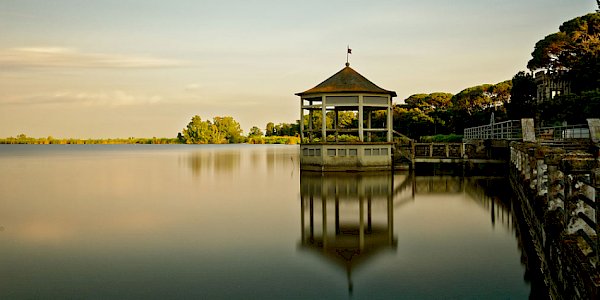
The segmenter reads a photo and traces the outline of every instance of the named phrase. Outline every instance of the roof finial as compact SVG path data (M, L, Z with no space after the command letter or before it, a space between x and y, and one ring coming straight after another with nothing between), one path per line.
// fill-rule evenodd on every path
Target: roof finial
M349 61L349 54L353 53L352 52L352 50L353 49L349 48L349 44L347 47L347 60L345 65L347 66L345 67L349 67L350 66Z

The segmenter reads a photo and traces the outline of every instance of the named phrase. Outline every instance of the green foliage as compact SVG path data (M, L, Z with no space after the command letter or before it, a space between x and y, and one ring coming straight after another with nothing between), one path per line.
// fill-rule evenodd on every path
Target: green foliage
M250 130L250 131L248 135L249 138L254 137L262 137L264 135L260 128L256 127L258 126L253 126Z
M558 33L550 34L543 39L537 42L532 53L532 59L528 62L527 67L530 69L539 69L544 68L552 71L561 69L565 67L564 57L563 53L569 43L569 39L565 33L560 32Z
M510 102L507 106L508 119L536 118L537 104L535 99L537 91L537 87L532 75L521 71L512 78L512 88L510 92Z
M309 118L313 117L312 118L313 128L321 128L322 126L322 115L320 111L318 112L313 112L309 115L305 115L303 120L305 129L306 128L308 128L309 124ZM326 115L326 128L330 129L333 128L333 121L334 115L333 117L334 112L327 112Z
M298 123L280 123L276 125L275 126L275 135L278 136L294 136L299 134L299 127Z
M404 100L405 104L409 107L414 108L418 108L424 111L446 109L452 104L451 100L452 100L453 95L449 93L437 92L436 93L426 94L415 94Z
M419 108L429 106L426 100L429 96L428 94L414 94L405 99L404 102L408 107L415 108Z
M266 136L294 136L299 135L299 121L295 122L297 123L280 123L276 125L274 123L270 122L267 124L266 128L266 132L267 132Z
M552 102L541 103L537 108L540 112L541 118L546 125L555 124L559 124L565 121L570 124L581 124L586 123L586 119L591 118L598 118L600 110L600 90L596 90L594 91L587 91L580 94L575 94L563 95L555 97Z
M240 143L245 142L245 138L242 135L240 124L231 117L214 117L212 122L208 120L203 122L200 117L201 116L195 115L181 133L178 134L178 138L182 143L191 144L212 144L235 143Z
M551 34L536 43L531 59L528 63L527 67L532 70L541 69L552 71L562 70L566 71L565 77L572 82L571 88L573 92L577 93L600 88L600 72L598 72L600 65L600 13L597 12L578 17L563 23L559 28L559 32Z
M213 117L213 122L216 127L218 132L223 135L224 139L229 143L241 143L245 141L244 137L242 135L242 130L240 124L231 117L230 116L222 117Z
M593 13L564 22L559 28L559 32L554 33L537 42L527 67L533 70L542 69L552 72L553 76L561 76L570 83L572 94L557 96L551 102L537 103L535 99L537 89L533 76L520 71L512 78L511 102L507 107L508 117L515 119L530 117L536 118L542 125L559 124L565 121L572 124L577 123L585 123L586 118L598 117L600 85L600 57L600 13Z
M180 144L179 140L174 138L136 138L132 137L125 139L113 138L115 139L86 139L64 138L54 138L51 136L44 138L36 138L28 137L24 134L20 134L15 137L11 137L0 139L0 144L53 144L57 145L76 144L80 145L84 144L88 145L93 144Z
M431 143L431 142L435 143L440 142L444 142L448 143L448 142L452 143L457 142L462 142L464 136L455 134L450 134L448 135L442 135L428 136L424 136L420 137L420 141L423 142L427 142Z
M470 115L474 114L475 112L480 111L490 106L493 102L491 92L494 85L486 84L476 86L467 88L461 91L457 94L453 96L452 101L453 107L457 110L461 110L466 111Z
M435 124L435 120L429 115L425 112L417 108L409 108L397 106L394 109L394 124L400 125L394 129L414 139L418 138L420 136L428 134L434 130Z
M224 143L225 139L224 134L219 132L217 127L209 121L202 121L200 116L196 115L191 120L189 124L183 130L179 136L184 143L189 144L211 144Z
M300 142L300 138L296 136L268 136L264 137L260 136L252 136L254 137L249 137L247 143L250 144L299 144Z
M357 128L358 126L358 117L357 112L351 111L339 111L338 114L338 125L340 129L353 128ZM335 113L331 112L330 111L327 115L328 118L333 118ZM331 122L333 125L333 120Z
M271 136L275 135L275 127L274 123L270 122L268 123L267 123L265 132L266 134L266 136Z
M411 138L416 139L423 136L461 132L465 127L476 126L489 123L492 111L500 120L505 116L504 105L510 101L512 86L512 81L508 80L495 84L485 84L467 88L455 95L448 93L439 92L428 94L416 94L407 98L404 105L398 105L394 107L394 129L399 132Z
M358 142L360 137L353 135L342 134L342 135L337 136L337 142L343 143L346 142ZM330 142L336 142L336 136L334 135L328 135L327 137L327 141Z

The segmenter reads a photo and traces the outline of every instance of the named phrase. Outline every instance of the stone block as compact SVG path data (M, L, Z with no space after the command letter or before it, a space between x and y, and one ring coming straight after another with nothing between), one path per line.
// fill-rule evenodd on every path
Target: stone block
M572 173L576 173L589 172L593 169L597 168L598 164L597 160L593 158L588 154L587 157L582 155L578 157L570 155L562 160L561 160L560 164L560 168L563 172L567 174Z

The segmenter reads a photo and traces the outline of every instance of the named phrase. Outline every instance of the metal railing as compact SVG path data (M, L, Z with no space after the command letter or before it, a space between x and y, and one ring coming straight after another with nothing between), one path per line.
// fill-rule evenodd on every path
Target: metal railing
M517 140L522 139L522 135L521 120L511 120L507 121L474 127L464 129L463 140L487 139L510 140Z
M576 125L559 126L551 127L544 127L536 129L536 139L545 140L551 140L555 141L559 140L578 139L590 139L590 132L589 128L587 124L578 124Z
M522 126L520 120L511 120L508 121L468 128L464 129L463 140L518 140L522 139ZM537 140L546 141L561 141L575 139L590 139L590 132L588 124L579 124L573 125L535 128L535 136Z

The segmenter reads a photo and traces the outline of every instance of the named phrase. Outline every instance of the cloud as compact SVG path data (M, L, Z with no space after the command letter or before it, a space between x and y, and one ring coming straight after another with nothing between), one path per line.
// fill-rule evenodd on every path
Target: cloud
M143 56L130 56L114 54L92 53L85 53L73 48L53 47L28 47L24 48L20 48L0 49L0 67L30 67L53 68L65 67L68 68L153 68L176 67L184 65L183 61L165 59Z
M6 104L30 105L41 104L69 104L87 106L107 106L112 107L123 106L146 105L152 105L162 102L163 98L157 95L135 95L119 90L108 92L88 92L66 91L59 91L49 94L41 94L25 96L14 99Z

